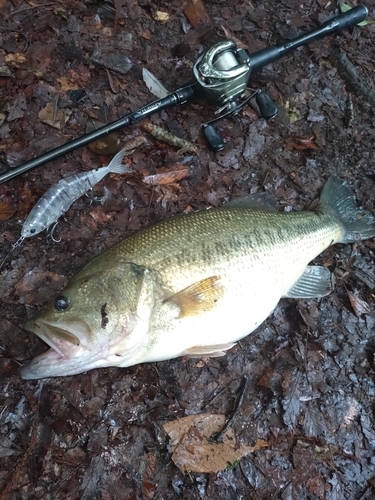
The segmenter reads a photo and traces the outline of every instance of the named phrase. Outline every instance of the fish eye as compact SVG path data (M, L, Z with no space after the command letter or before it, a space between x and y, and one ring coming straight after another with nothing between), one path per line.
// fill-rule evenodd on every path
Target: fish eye
M31 228L33 229L30 229L30 233L33 233L31 234L35 233L36 229L35 231L35 228Z
M66 296L60 295L56 297L54 302L54 306L57 311L64 311L68 308L70 304L70 300Z

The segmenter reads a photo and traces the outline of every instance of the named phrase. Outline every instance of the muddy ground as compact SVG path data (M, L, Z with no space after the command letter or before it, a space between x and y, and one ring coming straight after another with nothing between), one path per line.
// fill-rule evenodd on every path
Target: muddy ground
M141 227L184 211L220 204L250 192L267 192L276 199L280 210L301 210L316 198L329 174L337 174L351 186L360 205L375 213L374 120L375 24L368 24L320 40L299 49L251 76L250 87L266 90L281 110L270 123L261 118L256 108L246 107L237 117L219 122L216 128L228 144L218 155L209 151L200 125L214 116L215 107L203 99L153 115L150 122L197 145L196 152L187 152L150 135L141 123L118 133L120 143L98 144L95 152L85 147L0 185L0 259L1 318L0 499L277 499L375 499L375 339L375 297L374 240L329 248L316 260L334 271L337 282L334 293L320 300L281 300L273 315L255 333L244 339L223 358L180 359L122 369L100 369L72 377L25 382L16 374L19 366L47 349L45 344L19 326L93 257ZM170 91L190 80L192 66L197 57L215 42L234 35L250 53L312 29L340 10L336 1L260 1L152 2L148 0L41 2L0 0L0 138L1 172L83 134L92 117L107 124L154 100L142 77L142 68L148 69ZM60 178L106 164L120 146L130 149L125 161L132 173L108 176L87 195L76 201L59 222L52 236L43 232L8 253L19 237L23 221L39 197ZM180 457L172 456L171 439L163 426L187 416L206 414L231 416L241 393L244 397L230 428L236 450L248 445L252 451L234 459L224 450L224 463L215 469L215 445L211 461L196 444L204 441L204 431L194 424L185 433L186 448ZM346 58L355 67L355 76L339 62ZM375 4L368 2L370 20L375 18ZM193 466L185 457L193 449Z

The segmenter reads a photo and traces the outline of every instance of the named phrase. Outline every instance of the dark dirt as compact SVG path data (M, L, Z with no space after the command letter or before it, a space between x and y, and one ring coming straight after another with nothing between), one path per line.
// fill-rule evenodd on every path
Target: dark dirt
M139 147L125 159L135 173L127 176L107 176L89 196L81 197L61 219L54 233L57 243L45 233L26 240L7 257L0 270L1 309L0 498L5 499L277 499L375 499L375 338L375 294L374 241L332 247L316 260L334 270L338 281L333 293L321 300L282 300L271 318L223 358L196 360L180 359L122 369L102 369L67 378L25 382L18 378L17 367L46 349L42 341L22 330L21 325L93 257L135 230L177 213L209 205L218 206L230 198L263 190L275 196L281 210L301 210L316 198L330 173L345 178L363 207L375 213L375 124L373 108L358 81L373 95L375 25L370 23L304 46L252 76L251 87L266 89L280 108L279 116L267 123L249 106L235 118L221 121L216 128L227 141L225 150L215 155L208 150L200 125L213 117L214 108L203 99L153 116L151 122L198 145L197 153L178 153L176 148L150 136L140 124L119 133L122 146L138 138ZM305 2L256 0L244 2L205 1L205 12L196 7L187 19L181 1L153 2L149 0L38 2L0 0L2 18L0 22L0 155L3 171L84 133L89 115L108 123L154 100L141 78L144 66L171 90L190 80L192 64L201 52L225 36L222 26L245 44L249 53L300 34L339 12L337 3L311 0ZM171 448L162 424L182 417L203 412L231 414L245 374L250 378L243 401L232 426L239 444L265 440L268 444L218 473L181 473L171 459ZM4 259L20 235L21 224L38 198L61 177L107 164L111 156L99 156L85 147L0 186L0 259ZM178 164L190 165L191 175L171 184L149 185L142 178ZM359 79L355 85L337 62L334 46L355 66ZM37 114L49 103L60 117L60 130L42 122ZM370 19L375 19L375 7L368 1Z

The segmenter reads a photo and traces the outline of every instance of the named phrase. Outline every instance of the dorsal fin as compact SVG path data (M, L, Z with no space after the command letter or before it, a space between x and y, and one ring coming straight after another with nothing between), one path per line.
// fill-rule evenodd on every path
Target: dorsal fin
M250 208L260 209L272 211L278 211L278 206L276 200L271 197L268 193L262 192L251 194L233 199L229 202L224 205L224 207Z

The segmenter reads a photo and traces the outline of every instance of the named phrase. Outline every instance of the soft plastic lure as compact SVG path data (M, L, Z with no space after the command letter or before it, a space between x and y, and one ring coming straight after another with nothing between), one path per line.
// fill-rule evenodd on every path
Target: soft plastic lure
M121 163L126 150L121 150L111 161L108 166L87 172L73 175L62 179L47 190L32 209L23 225L21 233L21 240L28 237L34 236L58 221L60 216L66 212L74 202L89 190L109 173L114 173L121 174L130 172L129 168Z

